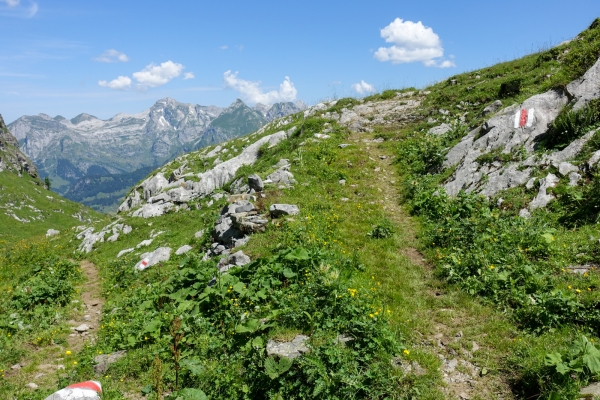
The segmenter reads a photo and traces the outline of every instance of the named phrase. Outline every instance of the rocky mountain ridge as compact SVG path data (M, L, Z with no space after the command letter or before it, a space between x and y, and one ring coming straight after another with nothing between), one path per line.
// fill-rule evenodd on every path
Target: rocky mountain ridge
M39 180L39 177L37 169L33 163L20 151L18 141L11 133L7 127L1 115L0 116L0 172L6 170L11 171L20 176L25 172L33 178Z
M94 176L101 176L116 181L130 181L129 175L143 168L160 166L177 155L249 133L258 129L271 119L286 113L299 111L302 104L287 103L277 104L269 108L258 105L253 110L238 99L227 108L180 103L173 99L166 98L158 101L149 109L137 114L119 114L108 120L101 120L92 115L81 114L69 120L61 116L51 117L42 113L36 116L23 116L9 125L21 148L38 166L42 176L49 176L54 190L68 198L79 199L82 193L72 191L82 186L77 181ZM106 203L106 197L114 197L113 205L125 188L116 183L108 192L96 193L86 191L87 198L95 199L87 204L93 206ZM137 174L133 179L140 179Z

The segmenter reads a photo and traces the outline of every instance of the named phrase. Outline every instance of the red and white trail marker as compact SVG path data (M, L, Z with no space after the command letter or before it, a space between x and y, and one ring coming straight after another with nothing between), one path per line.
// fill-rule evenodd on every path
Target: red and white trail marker
M534 121L534 107L529 109L521 109L515 114L514 121L514 128L518 128L531 127Z
M52 394L44 400L100 400L99 396L102 392L102 388L100 382L96 381L86 381L71 385Z
M149 258L144 258L140 263L138 270L143 270L147 268L149 263Z

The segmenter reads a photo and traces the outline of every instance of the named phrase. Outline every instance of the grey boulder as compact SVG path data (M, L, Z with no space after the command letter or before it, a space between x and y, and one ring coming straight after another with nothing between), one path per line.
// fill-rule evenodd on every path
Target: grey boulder
M277 218L288 215L296 215L300 213L300 211L297 205L283 204L274 204L270 206L269 210L272 217Z
M281 357L285 357L291 359L298 357L305 353L309 352L310 350L306 345L306 341L310 338L304 335L298 335L290 342L277 342L271 339L268 341L266 349L268 356L276 355Z
M250 189L252 189L257 192L261 192L264 188L264 184L262 180L259 175L254 174L252 174L248 176L248 185Z
M107 371L110 364L114 363L125 356L127 352L123 350L108 354L102 354L94 357L95 366L94 364L94 372L98 374L103 374Z
M163 261L169 261L172 249L168 247L161 247L150 253L145 253L141 255L141 260L133 267L137 270L142 271Z

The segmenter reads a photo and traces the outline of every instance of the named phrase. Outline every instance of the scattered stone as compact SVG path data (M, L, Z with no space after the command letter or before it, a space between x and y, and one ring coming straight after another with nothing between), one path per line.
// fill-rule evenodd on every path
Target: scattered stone
M205 231L206 230L201 230L197 232L194 235L195 238L200 238L204 235Z
M330 138L330 135L318 133L313 135L315 136L314 137L318 139L326 139Z
M270 356L275 355L288 358L293 359L300 356L304 353L311 351L306 345L306 341L310 338L304 335L298 335L290 342L277 342L271 339L268 341L266 349L267 351L267 355Z
M560 175L565 176L572 172L578 172L578 167L575 166L567 162L561 162L558 167L558 168Z
M266 183L280 184L289 185L297 183L292 173L284 169L279 169L267 176Z
M247 233L264 232L269 220L262 215L260 215L255 212L242 212L240 213L236 213L231 215L231 219L233 226L243 233Z
M480 347L474 340L472 343L472 352L475 352L479 350L480 348Z
M185 246L182 246L178 249L176 250L175 254L177 255L181 255L186 253L192 250L192 246L188 245L183 245Z
M60 231L53 229L48 229L46 235L46 237L56 236L56 235L60 234Z
M341 185L344 186L346 184L346 180L345 179L341 179L337 182Z
M82 324L73 329L79 333L87 332L90 328L87 324Z
M136 249L132 248L128 248L123 250L118 253L117 258L120 258L122 255L130 253L134 251Z
M519 211L519 216L525 219L529 219L531 216L531 214L528 209L524 208Z
M599 266L595 264L585 264L583 265L577 265L565 267L568 270L573 273L576 273L582 275L589 272L592 268L596 268Z
M16 364L10 367L12 371L13 370L19 370L23 367L19 364Z
M272 217L277 218L287 215L296 215L300 213L299 207L295 205L285 204L274 204L270 206L269 211Z
M39 373L35 375L34 378L35 379L37 380L38 379L46 375L43 373Z
M122 231L122 233L126 235L132 232L132 227L128 225L124 225Z
M584 396L586 395L591 396L600 396L600 382L594 382L580 390L580 394Z
M351 146L351 144L339 144L338 147L342 149L346 148L347 147Z
M439 136L451 131L452 127L448 124L444 123L440 125L429 129L428 134L436 135Z
M559 178L553 174L549 173L545 178L541 180L538 194L532 201L529 205L529 207L531 210L545 207L549 202L555 198L552 194L548 194L547 191L548 188L553 188L559 182Z
M141 242L136 246L136 249L143 247L149 246L153 241L153 239L149 239Z
M496 100L496 101L489 105L485 107L482 111L480 115L483 116L496 113L502 106L503 105L501 101L500 100Z
M244 254L242 250L232 254L225 258L221 259L217 267L221 273L225 273L231 268L235 266L243 266L249 264L251 261L250 257Z
M338 343L345 345L345 344L354 340L355 339L351 336L343 334L340 334L336 337L335 342Z
M529 190L533 189L535 182L537 178L533 177L534 178L529 179L525 186L528 190Z
M25 387L31 389L36 390L34 389L38 389L39 386L36 384L32 382L31 382L27 384L26 383Z
M344 197L345 198L341 198L340 201L345 202L349 201L349 199Z
M114 234L107 239L107 242L114 242L118 239L119 235L119 233L116 233Z
M94 369L95 374L104 374L108 369L109 365L116 362L125 356L127 352L123 350L108 354L104 354L94 357L94 363L95 361Z
M248 185L250 189L252 189L257 192L261 192L264 188L264 184L262 180L259 175L254 174L252 174L248 176Z
M582 178L581 174L580 174L576 172L572 172L568 174L569 182L569 186L573 187L576 186L581 179Z
M168 247L161 247L150 253L145 253L141 255L141 260L133 267L137 270L142 271L163 261L169 261L172 249Z
M89 315L84 315L83 319L85 320L83 321L89 321L91 320L91 316Z

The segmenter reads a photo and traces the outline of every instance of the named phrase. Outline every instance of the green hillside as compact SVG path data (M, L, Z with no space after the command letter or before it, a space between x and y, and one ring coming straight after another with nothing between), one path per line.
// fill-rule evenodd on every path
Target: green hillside
M21 178L11 172L0 172L0 239L1 247L15 243L22 239L26 239L37 236L45 235L48 229L53 229L61 231L68 230L74 226L81 225L93 220L102 220L103 216L82 205L63 198L57 194L46 189L42 186L38 186L39 181L26 175Z
M321 104L269 124L256 133L178 157L129 190L132 208L110 220L85 224L88 230L66 231L49 239L17 247L1 256L0 370L6 373L0 384L1 397L41 399L69 383L90 379L102 381L104 398L233 399L577 399L587 385L600 381L600 294L599 209L600 113L598 88L583 93L575 80L600 67L600 19L572 41L520 59L461 74L424 89L388 90L363 99L348 98ZM255 184L251 174L257 174L265 184L260 192L247 193L241 186ZM277 204L295 205L298 211L279 216ZM103 358L118 351L119 358L99 369ZM190 246L188 253L174 254L184 245ZM455 182L465 179L454 195ZM35 381L36 391L24 386Z

